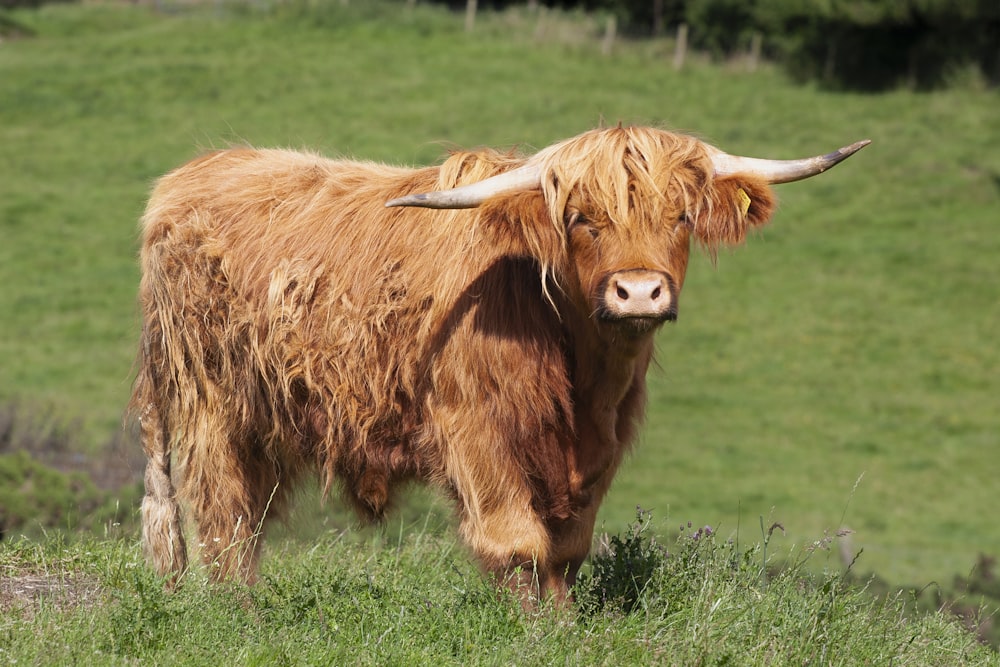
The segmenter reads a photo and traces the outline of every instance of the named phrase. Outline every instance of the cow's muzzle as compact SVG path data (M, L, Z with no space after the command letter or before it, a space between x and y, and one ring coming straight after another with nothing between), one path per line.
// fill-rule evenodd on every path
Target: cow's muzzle
M597 317L603 321L621 322L643 330L651 329L666 321L674 321L677 316L677 291L675 283L666 273L644 269L634 269L612 273L604 279L599 287Z

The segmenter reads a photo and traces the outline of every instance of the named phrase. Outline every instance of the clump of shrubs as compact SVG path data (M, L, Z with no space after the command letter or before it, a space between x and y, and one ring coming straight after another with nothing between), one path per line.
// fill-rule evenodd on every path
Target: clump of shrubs
M660 574L669 555L666 549L657 543L655 537L649 533L651 513L638 508L636 520L624 535L602 536L601 543L591 561L591 573L581 575L575 588L575 596L581 610L590 613L611 609L630 614L635 609L648 585Z
M668 608L681 608L697 594L707 576L715 576L721 571L734 575L748 576L744 569L757 567L750 559L750 552L741 556L732 542L719 543L711 525L695 529L690 522L681 526L672 552L658 542L651 527L651 513L637 507L636 519L623 535L604 536L591 559L590 571L580 576L574 590L577 605L584 614L609 613L632 613L648 605L659 605Z
M72 531L87 530L110 523L122 523L124 512L119 503L100 490L86 474L81 472L60 472L33 459L27 452L19 451L0 455L0 534L22 530L26 527L61 528Z

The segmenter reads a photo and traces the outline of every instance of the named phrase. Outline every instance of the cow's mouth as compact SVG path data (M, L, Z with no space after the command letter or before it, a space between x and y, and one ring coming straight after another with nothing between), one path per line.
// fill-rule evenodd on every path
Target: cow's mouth
M619 316L604 309L600 309L597 314L597 318L602 324L613 328L623 334L634 337L644 336L655 331L665 323L676 321L677 317L676 309L672 308L659 314L646 316Z

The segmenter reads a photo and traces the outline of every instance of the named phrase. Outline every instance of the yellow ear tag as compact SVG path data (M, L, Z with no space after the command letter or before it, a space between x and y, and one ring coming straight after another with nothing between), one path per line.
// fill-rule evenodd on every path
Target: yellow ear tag
M751 200L748 194L740 187L737 191L737 196L739 203L740 210L743 216L747 215L749 208L751 204Z

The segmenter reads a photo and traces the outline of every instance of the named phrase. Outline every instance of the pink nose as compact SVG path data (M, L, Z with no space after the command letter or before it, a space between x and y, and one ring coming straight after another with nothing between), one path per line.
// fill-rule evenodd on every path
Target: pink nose
M669 318L673 304L673 298L667 276L662 272L640 269L614 273L607 281L603 295L605 308L610 316L617 317Z

